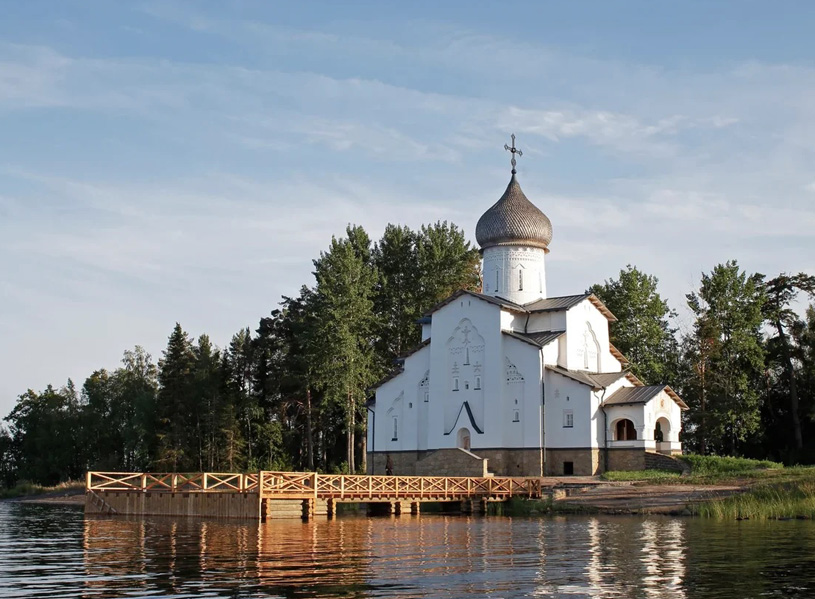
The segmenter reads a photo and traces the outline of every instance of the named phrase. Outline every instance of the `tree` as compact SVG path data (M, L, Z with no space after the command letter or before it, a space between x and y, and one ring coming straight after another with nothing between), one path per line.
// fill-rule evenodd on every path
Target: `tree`
M176 323L160 362L158 399L157 404L157 430L158 452L156 456L156 464L171 471L191 470L195 460L191 431L195 429L196 416L194 374L196 358L191 339L178 323Z
M674 330L669 323L676 314L661 297L657 290L658 278L644 273L629 264L620 272L618 280L610 279L592 286L588 291L599 297L617 318L617 322L612 323L610 332L611 342L630 360L632 372L647 383L655 384L672 380L676 372L678 348Z
M799 292L805 292L811 297L815 296L815 277L801 273L790 275L783 273L766 282L764 290L766 297L763 307L763 315L769 326L773 328L775 336L768 340L768 350L771 356L776 356L781 364L788 392L790 421L793 435L793 462L803 449L803 438L799 407L799 387L795 364L801 360L800 352L796 350L790 339L790 332L797 327L803 326L798 316L791 307Z
M370 260L370 241L362 228L349 226L345 240L333 238L328 251L322 253L314 263L317 283L315 300L318 317L316 332L320 342L315 358L315 370L327 400L343 406L346 435L346 463L350 472L355 472L355 437L358 415L364 401L366 388L375 381L376 373L372 337L374 318L372 298L377 277L377 273ZM362 457L364 463L365 451L363 446Z
M9 422L13 448L17 458L18 478L45 485L53 485L66 480L79 478L84 473L84 466L81 462L80 451L82 428L79 416L79 403L74 385L70 379L65 386L57 390L50 385L40 393L29 390L20 396L13 410L5 420Z
M691 408L688 418L687 435L700 453L737 453L738 445L756 432L760 419L760 386L763 374L764 358L761 329L764 298L763 276L758 274L750 275L740 270L736 260L716 266L710 274L703 274L699 291L687 295L688 305L696 317L693 331L683 340L685 377L683 393Z

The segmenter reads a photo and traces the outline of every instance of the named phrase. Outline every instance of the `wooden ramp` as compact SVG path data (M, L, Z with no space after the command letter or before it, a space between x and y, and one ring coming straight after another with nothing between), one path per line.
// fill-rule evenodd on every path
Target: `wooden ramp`
M459 477L336 475L312 473L262 471L256 474L220 473L134 473L88 472L86 483L86 513L210 516L266 519L278 517L333 515L339 502L367 503L380 513L401 513L409 506L411 513L418 513L420 502L460 502L463 511L484 510L488 501L503 501L513 497L540 498L544 491L544 479L532 477Z

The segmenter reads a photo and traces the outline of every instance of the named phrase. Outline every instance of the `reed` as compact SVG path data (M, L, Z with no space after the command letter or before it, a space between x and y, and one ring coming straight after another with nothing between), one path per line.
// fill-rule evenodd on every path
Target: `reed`
M692 506L691 511L698 516L722 519L768 519L815 518L815 475L803 479L780 482L762 482L743 493L723 499Z

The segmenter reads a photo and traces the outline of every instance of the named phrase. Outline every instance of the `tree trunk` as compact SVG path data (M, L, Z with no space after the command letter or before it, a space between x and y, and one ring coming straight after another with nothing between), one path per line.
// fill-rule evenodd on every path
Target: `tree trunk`
M795 457L797 458L803 446L801 424L799 414L799 403L796 377L787 337L784 331L781 321L776 319L775 324L781 343L785 369L789 378L789 388L790 408L792 420L794 441L795 445Z
M361 415L363 426L361 444L361 469L364 473L368 474L367 461L367 411Z
M311 389L307 387L306 394L306 429L307 457L307 466L308 470L313 471L314 469L314 458L313 435Z

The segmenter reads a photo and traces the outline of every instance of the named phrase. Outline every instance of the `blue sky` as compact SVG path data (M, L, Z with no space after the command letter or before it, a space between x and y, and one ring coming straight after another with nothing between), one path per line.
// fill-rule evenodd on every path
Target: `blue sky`
M680 313L679 325L689 325L683 297L713 265L734 257L751 272L815 271L815 43L815 2L299 2L0 1L0 365L0 413L6 415L25 388L82 381L96 368L116 368L124 350L141 344L158 359L176 320L194 336L206 332L222 347L240 327L253 327L286 295L311 282L311 260L351 223L362 224L376 239L389 221L414 227L441 219L463 226L472 240L476 219L504 192L510 160L502 147L513 131L523 152L518 175L526 193L554 222L547 285L552 295L580 292L630 263L660 278L662 292Z

